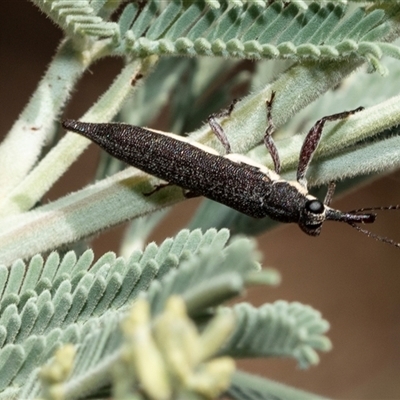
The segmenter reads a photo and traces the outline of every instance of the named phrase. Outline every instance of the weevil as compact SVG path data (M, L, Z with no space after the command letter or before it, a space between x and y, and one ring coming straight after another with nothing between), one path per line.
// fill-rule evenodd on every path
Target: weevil
M378 236L360 227L359 224L367 224L375 222L376 214L365 212L381 209L400 209L399 205L395 206L368 208L344 212L329 207L335 187L332 182L328 188L327 194L322 202L308 192L306 173L318 145L326 122L344 119L357 112L362 111L363 107L324 117L317 121L307 134L300 152L296 180L288 181L279 176L281 165L278 152L272 137L275 128L272 119L271 113L275 92L272 92L270 99L266 103L268 125L265 131L264 142L273 160L274 171L244 156L232 153L227 137L217 118L229 116L233 109L234 103L226 110L220 113L211 115L208 119L209 125L226 150L226 155L221 155L213 149L197 143L190 143L180 136L152 131L141 127L117 123L87 123L74 120L65 120L62 124L65 129L78 133L90 139L111 155L145 172L155 176L171 184L180 186L187 197L203 196L226 205L251 217L258 218L269 217L282 223L296 223L308 235L319 236L323 222L328 220L343 222L372 237L400 248L400 243L396 243L390 239ZM162 185L153 191L157 191Z

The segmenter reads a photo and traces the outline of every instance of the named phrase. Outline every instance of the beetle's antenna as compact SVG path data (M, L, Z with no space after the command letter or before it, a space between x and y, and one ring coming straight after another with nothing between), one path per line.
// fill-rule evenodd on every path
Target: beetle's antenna
M334 221L345 222L357 230L376 240L387 243L396 247L400 248L400 243L386 237L380 236L360 227L358 224L367 224L374 223L376 219L377 215L370 213L365 213L365 211L390 210L400 210L400 205L393 205L389 206L385 206L365 208L360 209L347 212L342 212L333 209L327 208L326 213L326 219Z
M368 237L372 237L376 240L387 243L396 247L400 248L400 243L396 242L393 240L386 237L380 236L373 233L367 230L362 228L358 225L357 225L353 222L348 222L348 224L362 233L366 234ZM374 207L363 208L347 212L349 213L347 214L356 214L362 212L369 211L373 211L386 210L384 211L393 210L400 210L400 204L398 205L394 205Z
M394 246L398 248L400 248L400 243L396 242L393 240L386 237L380 236L373 233L365 229L364 229L352 222L348 222L349 225L354 228L360 232L365 234L369 237L374 238L375 240L383 242Z
M347 213L352 214L366 211L370 211L389 210L400 210L400 204L396 205L384 206L375 207L365 208L363 208L350 211Z

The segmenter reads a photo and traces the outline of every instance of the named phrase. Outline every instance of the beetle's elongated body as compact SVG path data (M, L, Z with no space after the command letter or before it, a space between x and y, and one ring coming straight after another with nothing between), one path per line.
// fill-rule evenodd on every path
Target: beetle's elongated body
M226 205L254 218L261 218L269 216L282 222L297 222L300 216L299 210L309 198L305 196L308 192L299 190L301 186L294 182L290 183L280 179L279 175L264 167L257 168L242 161L235 161L234 155L222 156L213 153L213 149L205 150L182 140L138 127L120 124L91 124L68 120L63 123L66 129L80 133L89 138L115 157L146 172L185 189L194 194L201 195Z
M265 133L264 142L274 161L275 172L241 155L231 154L228 140L222 128L215 118L230 115L233 105L226 111L209 117L210 126L228 152L225 156L220 155L210 148L195 143L191 143L175 135L155 132L144 128L121 124L94 124L71 120L64 121L63 126L68 130L79 133L95 142L110 154L127 163L172 184L177 185L188 191L189 197L201 195L226 205L254 218L261 218L268 216L278 221L297 223L301 229L309 235L316 236L320 234L322 224L325 220L342 221L371 236L399 247L400 245L389 239L379 237L358 227L357 223L371 223L375 221L376 214L364 213L362 209L350 212L343 212L330 208L329 204L333 194L332 184L323 203L308 193L305 175L320 139L325 122L342 119L361 110L362 108L325 117L316 122L309 132L301 149L296 181L286 181L279 176L280 166L279 156L271 135L274 130L271 115L271 108L275 93L272 93L271 98L267 103L268 126ZM398 209L399 206L381 207L381 209Z

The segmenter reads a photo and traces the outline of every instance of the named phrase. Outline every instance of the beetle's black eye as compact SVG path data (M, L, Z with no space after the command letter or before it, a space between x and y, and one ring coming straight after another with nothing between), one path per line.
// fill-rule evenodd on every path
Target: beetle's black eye
M321 214L324 212L325 208L323 203L318 200L309 200L305 205L305 210L314 214Z

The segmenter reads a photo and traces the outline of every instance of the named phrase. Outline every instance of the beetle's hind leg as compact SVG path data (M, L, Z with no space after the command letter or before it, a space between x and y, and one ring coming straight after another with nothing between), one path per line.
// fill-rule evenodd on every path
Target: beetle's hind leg
M225 149L227 154L231 153L231 149L230 144L226 135L221 125L217 120L217 118L221 118L225 117L230 116L231 112L233 111L234 107L238 100L234 99L228 108L223 110L220 112L211 114L208 118L208 122L212 131L221 142Z
M297 172L297 181L306 188L307 186L306 173L316 149L320 141L321 136L322 132L324 126L327 121L333 121L337 120L344 119L355 113L363 110L363 107L359 107L356 109L339 113L324 117L317 121L313 127L309 131L303 143L300 153L299 162Z

